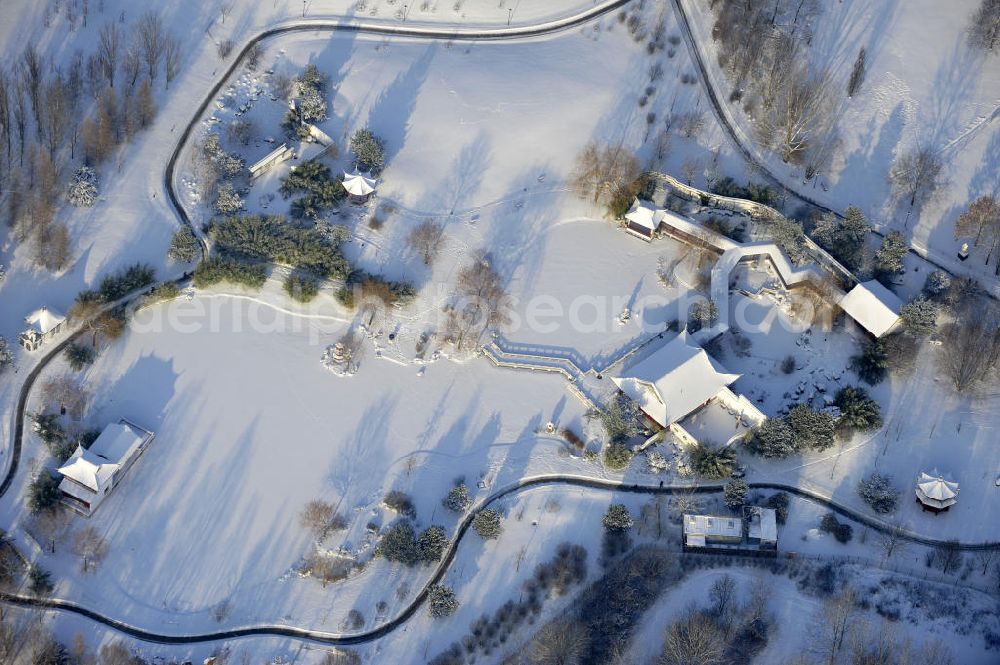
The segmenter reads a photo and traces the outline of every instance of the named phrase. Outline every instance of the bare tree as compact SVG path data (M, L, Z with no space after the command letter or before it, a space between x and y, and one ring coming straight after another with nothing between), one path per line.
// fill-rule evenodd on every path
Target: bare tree
M620 189L626 187L636 179L641 171L634 155L622 148L608 146L601 148L594 141L586 145L577 158L575 168L571 178L572 185L584 196L592 197L594 203L612 195Z
M227 18L232 11L234 7L235 2L223 2L220 7L221 21L224 26Z
M663 650L657 665L717 665L725 662L725 635L712 619L691 606L682 618L668 626L665 632Z
M247 68L251 71L256 71L260 65L260 61L263 56L264 51L259 41L255 41L249 47L246 54L246 58Z
M970 237L974 236L973 247L979 247L980 243L985 240L990 248L984 261L988 264L1000 243L1000 203L994 195L984 195L972 202L967 210L956 219L955 237L965 236ZM995 272L1000 275L1000 258L998 258Z
M1000 317L995 309L980 301L979 306L971 305L956 312L956 321L947 326L944 331L945 338L950 341L943 348L942 360L945 371L957 391L961 393L966 392L993 375L1000 361Z
M48 552L54 554L57 546L65 538L70 519L68 512L58 505L49 510L43 510L33 517L30 527L31 531Z
M42 392L45 400L49 403L58 405L60 412L64 412L74 419L81 419L92 396L83 383L69 375L65 375L47 380L43 385Z
M885 530L878 532L877 539L879 547L883 554L883 562L888 561L894 555L905 549L908 545L907 541L903 539L904 531L899 525L894 523L887 526Z
M8 169L10 168L13 156L11 117L9 94L9 78L5 69L0 68L0 146L5 152L6 157L5 161Z
M466 348L467 344L475 344L483 332L490 327L504 324L507 320L507 295L503 287L501 278L493 266L488 255L480 252L474 257L470 264L460 270L457 277L456 285L458 302L452 311L458 316L458 336L455 341L457 348Z
M319 540L323 540L326 536L336 516L335 508L331 503L320 500L312 500L305 505L300 515L300 524L305 528L313 532L314 536Z
M443 225L433 221L425 221L413 228L407 239L408 246L420 256L425 266L430 267L434 262L439 252L443 239Z
M905 153L898 158L892 167L889 176L889 180L895 194L901 197L909 196L909 206L914 206L918 199L925 200L934 194L943 185L943 164L940 158L930 146L921 146Z
M856 610L856 593L852 587L847 587L842 591L828 598L821 609L817 619L818 633L817 637L818 645L822 651L828 658L829 665L833 665L839 652L843 648L845 640L853 623Z
M86 573L96 568L106 555L107 551L107 543L94 526L87 526L74 533L73 542L73 553L81 558L81 566L82 572Z
M54 159L56 151L64 140L68 129L73 122L70 117L70 101L65 82L57 71L54 76L43 86L44 102L42 115L43 127L43 132L50 159Z
M529 645L530 661L532 665L578 665L586 655L588 651L589 641L585 628L578 623L564 620L557 620L546 625L539 630L533 638Z
M133 41L125 50L122 59L122 74L130 90L134 88L142 68L142 58L139 45Z
M788 70L787 77L780 89L775 92L772 106L760 123L762 141L768 144L776 142L783 161L788 162L798 158L817 136L823 136L831 123L833 107L829 72L825 70L810 72L801 66Z
M736 587L736 581L729 575L724 573L721 577L714 581L709 590L709 598L712 604L712 610L716 617L725 617L732 608L733 603L735 599Z
M97 55L103 74L110 87L114 87L115 75L118 65L121 37L117 23L109 21L100 29Z
M164 44L163 48L164 54L165 84L167 88L177 74L180 56L180 43L173 35L167 35L164 39Z
M982 0L980 6L973 15L968 28L969 42L973 47L982 49L989 53L1000 50L1000 0Z
M43 74L43 59L34 46L30 44L22 54L21 63L21 71L26 87L36 122L36 129L40 130L42 124L40 120L41 108L41 90Z
M149 10L140 17L136 26L137 34L143 57L147 67L147 73L151 81L155 81L158 66L168 40L165 34L162 19L156 10Z

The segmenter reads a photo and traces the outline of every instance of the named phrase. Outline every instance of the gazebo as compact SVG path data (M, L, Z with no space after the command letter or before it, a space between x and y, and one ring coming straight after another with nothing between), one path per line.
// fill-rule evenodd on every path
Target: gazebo
M366 202L375 191L376 187L376 180L364 176L359 173L350 174L344 173L343 187L347 192L352 203L361 204Z
M959 492L959 487L958 483L947 481L943 477L922 472L918 478L915 491L916 500L924 511L935 513L946 511L957 502L957 496Z

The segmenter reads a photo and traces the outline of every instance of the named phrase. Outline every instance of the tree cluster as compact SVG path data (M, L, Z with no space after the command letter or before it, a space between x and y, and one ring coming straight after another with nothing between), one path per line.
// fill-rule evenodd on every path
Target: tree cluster
M703 444L699 444L691 450L689 455L692 469L699 475L711 479L721 479L731 475L736 465L736 454L732 447L713 447Z
M501 276L493 264L491 257L487 253L478 252L472 257L471 261L458 272L453 303L447 309L445 338L461 350L466 350L476 347L481 336L488 328L505 324L509 317L507 312L508 298Z
M228 258L212 257L199 263L193 273L193 285L198 288L205 288L223 282L243 286L255 290L260 289L266 281L267 273L264 266L260 264L252 264Z
M411 522L404 518L392 525L382 536L377 547L377 553L389 561L399 562L407 566L414 566L418 564L429 564L440 560L449 542L446 532L439 526L430 526L417 535Z
M855 271L860 268L864 257L864 248L866 239L871 229L861 210L852 206L846 210L844 220L838 220L835 216L828 214L820 218L816 223L811 234L812 238L842 264L850 270Z
M291 213L294 218L317 219L346 197L341 177L333 178L329 167L316 160L309 160L291 169L282 181L279 191L285 199L297 194L303 194L292 202Z
M835 443L836 421L832 415L824 411L818 411L807 405L802 404L792 407L786 416L770 418L755 430L747 445L752 452L766 458L782 458L800 452L805 449L822 450L830 448Z
M884 514L894 512L898 504L900 492L893 484L891 477L877 472L873 472L859 481L857 488L858 495L877 513Z

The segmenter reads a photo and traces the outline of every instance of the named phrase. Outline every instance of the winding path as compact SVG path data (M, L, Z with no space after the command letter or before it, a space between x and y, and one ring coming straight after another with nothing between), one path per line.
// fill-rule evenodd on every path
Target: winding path
M164 644L190 644L252 636L289 637L331 645L346 646L361 644L386 636L407 622L421 608L431 586L441 581L455 557L462 540L471 526L475 511L470 511L461 522L444 556L414 600L396 617L372 630L351 634L341 634L277 624L251 626L198 634L176 635L157 633L102 614L98 611L69 600L0 592L0 601L22 607L61 611L76 614L140 640ZM278 35L303 31L326 30L337 32L452 40L496 40L535 37L571 29L622 7L631 0L611 0L577 15L535 26L502 29L458 30L363 23L345 23L325 21L304 21L267 30L249 41L206 96L181 134L164 172L165 190L180 221L188 226L200 241L203 259L208 253L208 246L180 203L173 185L176 164L199 119L252 46L262 40ZM478 510L529 488L545 485L557 485L636 494L667 495L682 493L716 493L722 491L722 484L650 486L569 475L546 475L523 479L492 494L476 506ZM1000 542L968 543L949 543L902 531L813 492L789 485L762 482L749 484L752 489L780 490L816 502L835 512L880 532L896 531L900 539L932 547L948 545L963 550L1000 550ZM26 376L18 394L9 467L0 483L0 498L10 489L18 468L24 432L27 401L35 381L46 366L85 331L82 327L48 350ZM721 109L711 85L707 87L720 121L749 162L757 164L753 156L740 142ZM129 305L142 295L137 293L108 306ZM677 0L672 0L684 24L687 20ZM828 209L798 194L790 193L824 210ZM704 66L696 49L692 49L704 76ZM183 285L188 277L183 275L174 282ZM685 25L686 38L692 39ZM778 183L771 173L762 171Z

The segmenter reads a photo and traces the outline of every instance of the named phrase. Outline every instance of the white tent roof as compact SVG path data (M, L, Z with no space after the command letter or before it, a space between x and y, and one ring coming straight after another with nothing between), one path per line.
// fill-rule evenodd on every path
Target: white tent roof
M25 320L26 324L32 329L43 335L47 334L59 325L65 321L65 316L54 310L43 307L29 314Z
M890 330L896 323L903 303L896 295L876 280L871 280L857 285L840 300L839 305L847 314L875 336L880 337Z
M660 425L665 427L682 419L716 395L724 388L739 378L740 374L729 374L699 346L688 344L688 336L685 329L678 336L650 355L629 368L624 376L611 379L623 392L639 405L642 410Z
M956 503L959 490L958 483L948 481L939 476L935 476L922 472L917 480L916 495L919 500L926 505L941 508L947 507Z
M76 481L96 492L101 491L111 479L114 473L136 450L150 433L126 422L122 421L107 426L87 450L80 446L58 471L61 475Z
M349 174L345 172L344 176L343 185L346 191L351 194L357 196L364 196L370 194L375 191L376 181L359 174Z
M664 217L664 211L655 207L652 203L636 198L631 208L625 216L625 219L645 228L655 231Z

